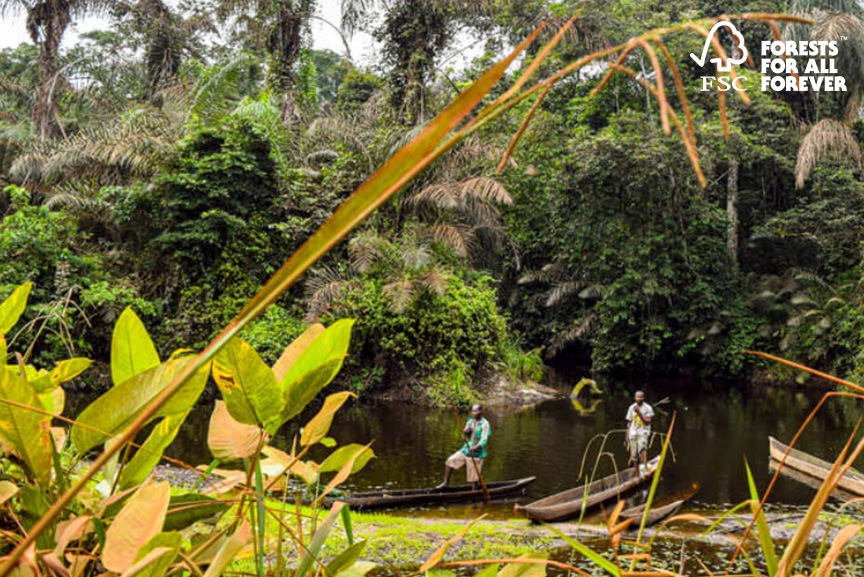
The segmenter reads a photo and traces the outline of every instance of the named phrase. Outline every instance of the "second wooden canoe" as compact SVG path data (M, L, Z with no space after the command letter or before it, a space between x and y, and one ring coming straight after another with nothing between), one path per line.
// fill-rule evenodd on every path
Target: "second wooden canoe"
M785 459L784 466L794 469L816 478L824 480L832 468L833 464L799 450L792 448ZM838 484L838 488L857 496L864 496L864 474L854 469L849 469L841 478ZM789 447L773 437L769 437L770 457L780 462Z
M482 501L485 497L483 489L478 485L461 485L442 488L406 489L359 493L341 497L329 499L328 502L343 501L356 510L366 510L378 508L416 506L465 501ZM497 482L485 483L490 498L498 498L522 491L537 478L533 477Z
M675 514L681 507L685 500L678 500L667 505L660 507L655 507L650 510L646 522L646 526L651 526L664 519ZM623 510L619 516L620 519L632 519L631 528L638 528L641 522L645 507L645 504Z
M642 474L637 474L633 468L626 469L588 484L555 494L545 498L523 506L517 505L516 510L522 513L533 521L542 522L549 522L560 521L575 517L607 501L618 498L629 491L645 483L651 479L659 462L658 456L647 463L647 471Z

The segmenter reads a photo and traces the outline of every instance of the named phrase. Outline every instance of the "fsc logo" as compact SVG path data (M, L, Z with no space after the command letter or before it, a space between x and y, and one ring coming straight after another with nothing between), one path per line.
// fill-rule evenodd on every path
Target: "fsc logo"
M847 90L844 76L838 74L835 59L839 52L838 41L785 41L775 40L761 42L759 70L762 74L760 84L761 91L837 92ZM730 90L747 91L747 76L733 74L732 65L740 65L747 61L749 55L743 36L730 21L718 21L711 29L705 41L701 56L691 53L691 58L700 66L704 66L714 37L721 28L727 27L734 42L733 55L726 58L716 56L710 60L716 67L719 75L702 77L702 92L715 88L723 93ZM804 61L798 61L802 57L807 57Z

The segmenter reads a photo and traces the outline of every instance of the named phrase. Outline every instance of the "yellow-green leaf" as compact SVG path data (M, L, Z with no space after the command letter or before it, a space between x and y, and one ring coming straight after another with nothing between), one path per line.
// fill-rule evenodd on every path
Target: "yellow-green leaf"
M71 438L78 452L83 453L119 434L139 415L186 366L195 361L189 357L169 361L138 375L112 388L87 407L78 417L77 424L73 426ZM207 365L195 372L156 414L153 419L166 416L186 413L194 406L205 386L208 376Z
M5 364L8 353L7 346L7 342L4 335L0 333L0 364Z
M217 577L222 574L232 560L252 539L252 532L247 521L244 520L243 524L225 542L219 550L212 562L205 573L203 577Z
M352 392L340 392L328 396L318 413L303 429L300 441L302 446L314 445L323 439L329 431L335 414L350 397L357 397Z
M351 472L353 474L360 470L370 459L374 457L374 452L367 446L356 444L349 444L338 449L329 455L322 463L319 468L320 473L330 472L340 470L349 460L354 460L354 467ZM356 460L358 456L360 459Z
M119 385L136 376L159 365L160 360L154 344L143 323L131 308L127 307L121 314L114 328L111 349L111 367L112 379L115 386Z
M273 372L277 382L281 382L285 375L293 364L319 334L325 330L325 327L318 322L308 326L303 333L290 344L288 346L273 367Z
M358 450L352 452L349 457L344 463L322 492L321 497L328 495L334 489L348 478L352 474L360 470L375 454L368 445L362 447ZM319 473L323 472L324 464L319 468ZM330 461L329 457L325 462Z
M163 577L174 562L180 550L167 547L157 547L131 566L120 575L120 577Z
M283 400L272 370L264 362L252 346L238 338L233 338L216 356L213 363L213 378L220 390L228 410L233 418L241 423L262 426L268 433L273 434L280 424L279 416L283 406Z
M56 366L50 374L50 381L55 386L69 381L80 375L92 364L92 360L80 357L61 361Z
M284 394L285 403L280 424L299 414L336 375L340 370L349 347L352 327L354 323L354 319L341 319L317 335L291 366L280 384Z
M541 564L509 563L498 573L498 577L545 577L546 573L546 564ZM544 560L548 559L548 553L544 552L532 552L520 556L519 559L531 559Z
M32 281L18 286L0 305L0 331L3 335L7 334L16 324L26 308L27 300L33 285Z
M4 504L7 501L17 494L19 490L16 485L9 481L4 480L0 482L0 505Z
M173 441L188 416L188 412L165 417L154 427L144 444L137 450L133 457L123 469L117 484L121 490L144 483L161 459L164 452Z
M255 453L262 439L263 431L259 426L240 423L232 417L224 402L217 400L210 421L208 433L208 445L214 457L222 462L247 458Z
M104 550L102 556L103 563L108 570L122 573L134 565L140 550L147 542L161 532L167 511L170 497L170 486L166 481L153 484L144 485L131 496L106 531Z
M9 369L4 366L0 372L0 398L13 402L18 406L0 402L0 437L20 455L31 474L43 488L48 485L53 464L50 431L51 416L45 413L45 409L30 385L20 377L14 369ZM28 411L24 406L34 408Z

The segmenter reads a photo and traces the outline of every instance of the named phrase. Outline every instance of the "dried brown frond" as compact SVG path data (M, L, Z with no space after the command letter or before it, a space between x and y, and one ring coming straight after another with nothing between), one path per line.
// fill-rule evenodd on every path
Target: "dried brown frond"
M512 204L513 200L509 192L502 183L494 179L486 177L477 177L463 181L460 186L463 198L471 198L491 202L506 204Z
M811 30L811 38L815 40L841 41L847 38L852 39L860 38L864 31L864 26L859 18L852 14L841 12L833 12L828 17L818 19L815 25Z
M305 321L310 322L315 322L324 314L329 311L333 304L339 300L350 285L350 280L331 267L324 266L311 273L306 283L305 290L306 296L305 300L307 311Z
M677 92L687 124L687 131L690 138L694 143L696 139L695 132L695 125L683 82L679 69L674 59L661 39L658 38L653 41L660 51L667 63L673 76Z
M436 269L432 269L427 273L420 277L419 281L426 290L440 297L444 296L446 292L446 276L440 271Z
M502 156L496 170L497 174L501 173L511 160L512 154L531 121L547 95L551 89L551 85L544 90L540 94L528 113L522 121L518 129L511 140L510 144L505 152Z
M678 131L686 150L687 154L697 178L702 188L706 186L707 182L699 162L698 152L695 143L689 139L687 134L680 122L675 113L671 111L670 118ZM656 88L649 82L640 76L633 70L629 68L620 66L615 67L634 78L646 87L656 98Z
M795 171L797 188L803 188L812 170L820 161L828 159L848 165L859 171L862 169L862 155L861 148L848 126L834 119L823 119L813 126L804 138L799 149Z
M460 258L466 258L470 250L474 243L474 232L472 228L468 226L455 223L438 223L425 228L424 230L434 243L436 242L448 247Z
M666 95L663 73L659 60L655 52L648 42L640 38L635 41L647 54L655 73L656 82L657 98L660 110L661 125L665 134L671 134L671 129L669 122L669 115L671 110Z
M352 269L360 273L364 273L368 271L374 263L384 257L389 244L387 240L371 230L359 232L349 243L349 252L351 265Z
M403 313L407 308L413 298L414 294L415 284L410 279L404 278L383 286L382 289L383 294L388 297L391 310L398 314Z
M546 307L553 307L560 303L568 297L578 293L584 285L580 282L567 281L555 284L548 293L546 303Z

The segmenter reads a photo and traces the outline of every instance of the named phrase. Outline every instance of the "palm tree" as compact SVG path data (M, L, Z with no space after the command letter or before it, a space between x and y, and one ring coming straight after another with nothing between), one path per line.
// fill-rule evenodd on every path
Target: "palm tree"
M282 108L284 116L293 116L296 111L291 93L296 81L294 65L301 54L306 28L315 8L315 0L255 0L250 2L245 0L217 0L217 18L223 22L233 18L241 32L241 39L246 45L254 50L265 49L270 58L270 67L268 81L271 89L284 97Z
M849 163L855 168L861 171L863 162L860 146L849 128L849 124L858 117L864 86L864 10L856 0L793 0L790 7L792 13L806 15L816 21L807 38L800 39L836 41L839 49L836 60L838 72L845 78L847 91L831 93L831 102L833 109L828 117L818 120L806 134L799 149L796 165L796 187L802 188L815 165L825 159ZM801 27L789 27L791 34L800 38L803 34Z
M384 44L384 53L390 67L391 104L409 124L423 123L426 115L427 95L426 88L435 71L436 58L456 34L456 23L461 20L475 24L479 16L488 16L494 13L495 1L489 0L342 0L342 26L347 35L353 34L364 16L368 15L375 7L383 7L387 9L381 26L374 33Z
M402 314L419 294L426 293L443 296L446 290L448 272L445 266L430 246L412 232L405 233L396 241L391 241L370 228L358 233L349 243L350 270L342 272L325 266L313 272L306 284L307 321L315 321L331 310L350 289L358 287L361 276L375 270L384 271L385 283L381 288L391 310L397 314Z
M62 86L61 70L59 64L59 50L62 38L73 18L89 13L106 9L112 4L109 0L41 0L34 2L23 0L0 0L0 16L11 14L25 14L28 34L39 50L39 59L38 63L40 82L32 109L32 117L37 136L42 139L59 134L59 125L57 118L58 88Z

